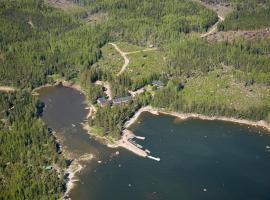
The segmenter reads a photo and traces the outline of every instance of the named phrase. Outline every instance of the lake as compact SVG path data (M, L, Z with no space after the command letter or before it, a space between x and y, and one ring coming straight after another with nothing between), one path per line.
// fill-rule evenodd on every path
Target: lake
M84 121L88 111L85 109L84 96L75 90L61 86L45 88L41 90L40 98L46 105L43 116L45 123L56 131L58 136L63 138L65 148L76 158L85 153L93 153L96 158L89 162L78 176L79 181L71 192L71 198L77 200L162 200L177 200L181 199L188 200L207 199L221 199L270 200L270 150L266 148L270 143L270 135L263 130L242 125L218 121L189 120L183 121L171 116L163 115L153 115L149 113L143 113L131 128L136 135L145 136L146 140L136 140L140 144L150 150L152 155L161 158L160 162L136 156L124 149L110 149L91 138L82 127L80 123ZM119 156L115 155L116 150L120 152Z

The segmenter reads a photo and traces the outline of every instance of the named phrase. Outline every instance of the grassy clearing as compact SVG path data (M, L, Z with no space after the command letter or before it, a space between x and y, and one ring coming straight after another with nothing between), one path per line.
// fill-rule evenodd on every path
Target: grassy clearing
M270 88L265 86L258 85L254 85L245 87L242 83L237 83L233 74L231 70L225 73L220 70L216 70L211 72L206 76L202 76L192 79L188 80L183 91L183 98L188 102L209 103L213 102L215 104L224 105L231 108L235 108L237 110L247 110L252 107L259 107L264 105L266 106L270 106Z
M133 80L150 77L153 74L161 74L166 72L166 64L165 60L164 55L161 51L151 51L147 52L142 52L128 55L130 62L126 71L126 73L130 74Z
M115 75L120 71L122 66L124 62L123 58L121 56L115 49L112 45L108 44L106 44L101 50L102 54L102 58L95 64L93 65L99 68L105 70L103 71L108 71Z
M140 51L145 49L148 47L142 47L135 45L125 42L117 42L115 43L123 52L127 52Z
M92 24L99 24L103 22L108 18L108 13L104 12L100 12L90 15L84 19L87 23Z

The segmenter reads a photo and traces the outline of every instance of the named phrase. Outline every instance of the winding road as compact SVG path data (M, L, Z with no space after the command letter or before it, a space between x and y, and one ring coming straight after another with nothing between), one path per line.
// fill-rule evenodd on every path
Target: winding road
M126 56L128 55L142 52L153 51L158 49L156 48L148 48L143 50L137 51L128 52L124 52L114 43L108 43L111 45L117 50L124 59L124 63L121 69L118 73L117 76L121 75L126 69L130 61L128 57Z
M226 19L223 19L225 18L219 15L218 16L219 20L211 27L207 33L201 34L200 38L201 37L202 38L206 37L211 34L217 31L218 29L218 24Z

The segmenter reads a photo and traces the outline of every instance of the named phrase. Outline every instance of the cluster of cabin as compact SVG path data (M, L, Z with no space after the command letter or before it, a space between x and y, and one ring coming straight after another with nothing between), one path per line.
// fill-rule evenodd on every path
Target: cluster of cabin
M112 100L109 100L104 97L101 97L97 99L97 102L100 106L104 106L108 104L118 105L121 104L126 103L132 100L132 99L135 95L136 92L133 92L132 94L131 92L132 96L126 96L113 98ZM163 82L159 80L154 80L153 82L152 80L152 85L157 87L158 88L164 87L165 86L164 82ZM144 92L145 90L141 88L140 91L139 93L138 91L138 94L142 93L142 91Z
M97 99L97 103L102 106L104 106L108 104L112 104L111 103L115 105L116 105L129 102L132 98L131 96L126 96L122 97L118 97L111 100L109 100L104 97L99 98Z

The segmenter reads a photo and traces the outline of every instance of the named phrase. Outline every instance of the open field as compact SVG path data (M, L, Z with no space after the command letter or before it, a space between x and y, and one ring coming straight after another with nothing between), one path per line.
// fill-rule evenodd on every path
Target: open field
M129 52L140 51L146 48L147 47L142 47L135 45L125 42L116 42L115 44L124 52Z
M164 54L160 51L156 51L142 52L128 55L130 62L126 71L126 72L130 74L133 80L136 80L149 77L153 74L159 74L159 75L166 72L166 63Z

